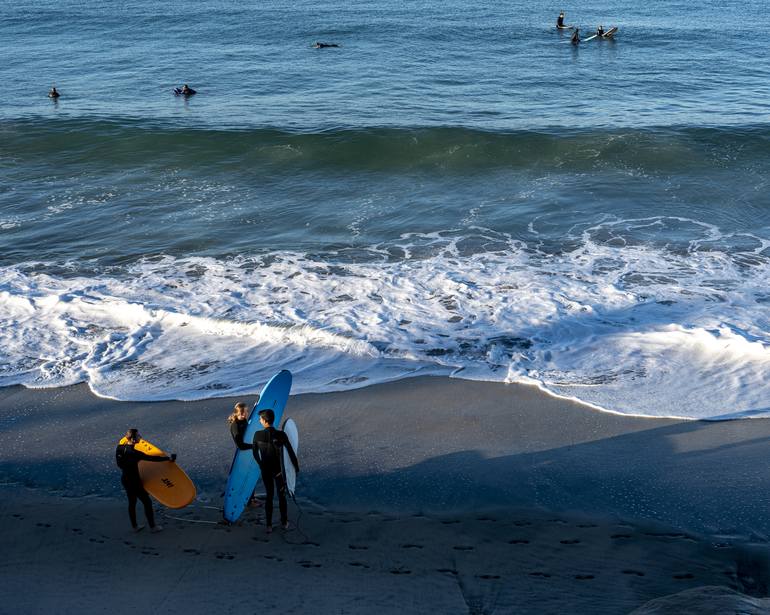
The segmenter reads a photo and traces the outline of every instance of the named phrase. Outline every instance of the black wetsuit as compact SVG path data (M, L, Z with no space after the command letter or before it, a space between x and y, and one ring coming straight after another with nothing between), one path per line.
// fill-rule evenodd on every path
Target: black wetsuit
M601 29L601 27L597 29L597 33L598 37L603 37L605 32L602 27Z
M248 450L252 449L252 445L244 442L244 435L248 425L248 419L234 420L230 425L230 432L237 447L241 450Z
M561 14L557 19L557 27L559 28L563 28L564 26L564 18Z
M155 526L153 508L149 495L143 487L139 473L138 466L139 461L143 460L157 462L170 460L168 456L151 456L136 450L132 444L117 445L116 454L116 461L118 466L122 471L121 481L128 497L128 511L132 527L137 528L136 511L136 503L139 499L143 505L148 523L151 528Z
M253 440L253 453L261 471L262 480L266 490L265 512L266 526L272 527L273 498L277 486L281 521L284 526L288 522L286 492L286 484L282 466L283 456L282 451L285 446L295 470L299 473L299 467L295 452L285 433L272 427L268 427L256 433Z

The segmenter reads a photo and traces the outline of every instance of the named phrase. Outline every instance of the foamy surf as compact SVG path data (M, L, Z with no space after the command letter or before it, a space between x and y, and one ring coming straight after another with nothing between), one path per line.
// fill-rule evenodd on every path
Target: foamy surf
M89 274L44 273L40 263L0 269L1 384L51 388L85 381L98 396L129 400L195 399L255 392L280 367L295 374L294 393L341 390L423 374L502 382L534 382L556 394L576 398L607 410L628 414L707 419L770 415L770 388L765 381L770 362L770 320L766 307L770 278L766 240L742 234L743 250L735 250L735 239L708 225L681 219L654 218L641 220L611 220L578 230L563 242L572 250L548 251L533 222L530 243L485 230L406 235L399 241L359 250L312 255L286 252L226 259L161 257ZM674 224L693 236L687 249L613 241L611 237Z

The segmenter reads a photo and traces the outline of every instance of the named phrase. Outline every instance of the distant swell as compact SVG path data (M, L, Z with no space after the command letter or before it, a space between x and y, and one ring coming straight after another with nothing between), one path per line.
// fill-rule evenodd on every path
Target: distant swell
M770 162L770 127L765 125L741 127L526 131L492 132L461 127L334 129L311 132L293 132L268 128L240 130L195 129L118 119L112 120L34 120L5 122L0 128L0 162L4 164L35 160L44 155L63 165L79 163L127 167L165 163L231 170L265 167L275 170L349 170L400 171L407 169L461 172L500 168L545 168L576 172L604 167L632 168L651 173L677 172L751 166L763 167Z

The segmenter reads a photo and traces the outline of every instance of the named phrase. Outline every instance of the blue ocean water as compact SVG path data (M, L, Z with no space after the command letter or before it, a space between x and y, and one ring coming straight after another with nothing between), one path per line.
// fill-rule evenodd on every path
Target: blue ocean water
M693 3L665 0L646 7L631 2L579 2L564 9L586 37L599 24L620 27L616 39L573 44L553 26L559 9L537 3L392 2L186 3L1 2L4 49L0 72L5 94L0 109L0 385L58 386L85 381L97 394L122 399L188 399L255 391L280 367L293 370L296 391L336 390L427 373L496 381L526 381L616 412L701 418L770 415L770 197L770 64L760 2ZM188 100L173 96L172 89L185 81L200 92ZM63 95L56 103L44 96L53 82ZM313 49L315 41L340 44L339 48Z

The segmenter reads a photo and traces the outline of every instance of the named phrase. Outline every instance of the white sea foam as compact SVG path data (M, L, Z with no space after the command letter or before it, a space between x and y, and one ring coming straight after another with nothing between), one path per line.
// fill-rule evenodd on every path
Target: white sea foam
M536 382L556 394L575 397L612 411L644 415L707 418L770 415L770 310L768 241L752 236L725 237L715 228L680 218L608 221L561 238L570 251L549 250L535 222L529 244L480 229L473 237L453 232L404 236L401 241L364 250L314 256L283 252L252 258L149 258L127 268L87 276L45 274L31 264L0 269L0 385L59 386L84 381L100 396L134 400L191 399L254 392L280 367L295 373L294 392L339 390L421 374L445 374L469 379ZM676 225L678 235L692 238L684 249L654 244L655 231ZM651 240L632 242L649 230Z

